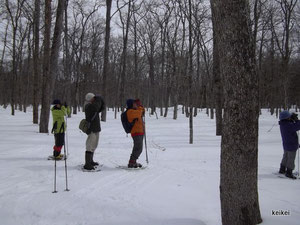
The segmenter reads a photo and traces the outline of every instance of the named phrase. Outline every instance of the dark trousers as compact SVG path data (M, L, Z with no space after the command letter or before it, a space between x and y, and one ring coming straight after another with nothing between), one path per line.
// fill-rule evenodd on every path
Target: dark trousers
M59 155L61 151L62 147L64 144L64 140L65 134L63 133L56 133L58 134L54 134L55 142L55 146L53 147L54 151L54 155Z
M289 169L294 170L295 166L295 163L294 163L296 156L296 151L284 151L283 157L281 163L281 165Z
M133 148L132 153L130 159L131 160L137 160L141 154L143 149L143 137L145 136L141 135L137 135L139 136L133 136L133 138L132 136L134 145Z

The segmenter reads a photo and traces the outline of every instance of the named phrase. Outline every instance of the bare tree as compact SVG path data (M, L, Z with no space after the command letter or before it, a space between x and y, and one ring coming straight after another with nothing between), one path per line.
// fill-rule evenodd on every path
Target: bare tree
M255 68L255 58L250 19L249 5L247 0L241 0L233 2L228 0L211 0L211 5L215 22L214 25L218 24L216 28L220 60L220 66L223 80L224 90L224 122L221 147L221 164L220 187L221 208L222 220L222 225L254 225L262 222L259 208L257 180L258 134L258 118L259 114L258 101L258 78Z
M188 104L190 108L189 111L189 130L190 132L189 137L190 135L189 142L191 144L193 144L193 71L194 73L193 64L193 33L192 8L192 1L190 0L188 2L188 11L189 31L189 64L188 81L189 95L188 99Z
M213 71L214 91L215 104L216 112L216 135L222 135L222 112L223 108L222 101L223 90L221 84L221 76L219 54L219 50L218 46L217 37L218 36L217 31L220 31L220 28L217 28L218 24L218 21L216 21L215 12L214 13L215 8L211 7L212 12L213 32Z
M10 2L7 0L5 2L6 9L8 13L8 15L11 21L12 33L12 70L11 91L11 114L14 115L15 113L15 97L16 99L15 93L15 89L17 78L17 30L18 30L21 17L22 13L22 8L24 4L25 0L18 0L15 6L12 6Z
M278 29L274 25L272 26L275 37L276 43L281 55L282 61L282 72L284 80L283 86L284 90L284 108L290 107L289 106L289 98L288 100L289 93L288 91L290 79L289 68L290 59L292 52L292 48L290 38L291 40L291 33L294 26L293 14L297 1L298 0L276 0L277 3L280 4L281 11L281 16L280 21L283 21L282 25L283 31L281 35L278 34Z
M103 64L103 75L102 89L103 97L107 102L106 98L107 94L107 78L109 66L109 51L110 37L110 33L111 27L110 29L111 16L111 12L112 0L106 0L106 8L107 6L106 13L106 17L105 36L104 57ZM105 119L106 115L106 108L104 112L102 112L102 115Z
M40 49L39 45L40 39L39 35L40 23L40 0L35 0L34 15L33 21L34 25L33 31L34 35L34 40L33 61L33 122L34 124L38 124L38 118L39 98L39 93L40 87L39 89L40 66L39 53Z
M69 27L68 8L69 4L69 0L66 0L65 4L64 15L64 40L63 45L64 43L64 75L66 82L64 90L64 98L67 104L69 104L71 107L71 98L72 100L71 94L71 90L72 84L71 79L72 75L71 70L72 62L71 64L70 48ZM72 115L70 114L67 116L69 117Z
M74 97L75 95L74 102L73 113L77 115L77 110L80 102L79 99L80 99L79 94L79 85L81 80L82 72L82 63L84 52L84 48L85 38L88 32L87 30L89 25L89 22L93 14L97 12L100 6L96 3L94 4L92 9L90 10L85 9L85 6L81 3L83 2L75 2L76 8L73 13L74 15L75 25L73 29L72 37L70 37L71 39L73 51L74 57L75 55L74 72L76 81L75 82L75 90Z
M105 43L104 52L103 71L103 79L102 90L104 99L106 99L107 91L107 79L109 63L109 51L110 37L110 33L111 27L110 29L111 16L111 12L112 0L106 0L106 8L107 6L106 13L106 17L105 36Z
M44 72L42 101L42 105L40 123L40 133L48 133L48 129L50 112L50 106L56 74L57 74L58 62L61 39L61 35L63 28L63 16L65 4L65 0L59 0L56 15L56 19L51 50L50 49L50 42L51 20L51 0L46 0L45 9L45 25L44 56L44 69L43 67Z
M149 3L145 3L145 7L146 13L139 24L138 30L140 38L140 41L142 46L149 65L148 69L149 79L148 85L149 85L147 98L149 102L149 105L151 109L151 115L155 115L154 114L156 110L155 79L155 57L157 50L157 44L159 37L159 26L154 16L155 15L154 10L155 12L155 4L151 4L151 2L147 2Z
M3 83L3 84L2 92L3 102L6 107L6 103L7 103L5 99L7 99L6 88L5 90L4 86L7 82L7 77L4 73L4 58L6 51L7 46L7 42L8 30L10 21L8 19L5 28L3 43L3 49L1 54L0 69L0 77Z
M132 0L129 0L127 8L127 11L126 16L123 15L121 10L122 6L119 5L119 0L117 0L117 6L119 13L120 17L120 21L122 25L123 45L122 55L121 64L120 83L120 90L119 103L121 106L122 112L123 110L123 104L125 100L125 86L126 81L127 61L127 55L128 41L128 37L130 21L132 16Z

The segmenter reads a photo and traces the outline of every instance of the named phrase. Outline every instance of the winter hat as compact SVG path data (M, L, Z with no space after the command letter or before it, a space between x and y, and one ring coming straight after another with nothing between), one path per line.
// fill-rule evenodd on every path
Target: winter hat
M87 93L85 97L85 100L89 102L96 96L92 93Z
M133 108L133 106L134 100L132 99L128 99L126 102L127 108L129 109Z
M57 104L61 105L61 103L59 99L55 99L52 103L54 105L59 105Z
M291 113L289 111L285 110L286 111L282 111L279 116L279 119L282 120L287 119L291 117Z

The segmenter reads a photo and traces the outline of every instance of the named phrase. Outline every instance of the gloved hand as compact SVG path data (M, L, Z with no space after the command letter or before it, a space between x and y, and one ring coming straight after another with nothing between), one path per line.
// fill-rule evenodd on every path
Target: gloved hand
M137 105L138 106L142 106L143 107L141 103L140 99L136 99L135 102Z
M293 121L298 121L299 119L298 118L298 114L296 113L292 113L291 118Z

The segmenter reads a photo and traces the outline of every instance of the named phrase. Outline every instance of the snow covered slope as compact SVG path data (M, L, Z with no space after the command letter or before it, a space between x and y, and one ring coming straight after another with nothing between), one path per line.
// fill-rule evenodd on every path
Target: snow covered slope
M147 142L149 159L150 163L145 170L131 171L115 168L119 165L126 165L130 156L132 145L132 137L127 137L121 125L119 117L115 121L113 112L109 111L107 122L102 124L99 146L95 154L95 159L104 165L101 172L93 173L84 173L78 168L84 161L85 143L86 135L79 132L78 123L84 116L81 112L68 120L68 141L69 157L67 161L70 192L64 192L65 184L64 161L58 162L57 194L53 194L54 162L47 160L47 156L51 154L54 141L53 135L39 134L37 125L32 124L32 112L25 113L17 111L15 116L10 116L10 110L0 107L0 225L7 225L191 225L221 225L219 191L220 137L215 136L215 122L209 119L204 112L200 112L194 123L194 144L189 146L188 119L183 115L179 115L177 122L170 118L156 118L147 116ZM264 111L260 119L259 166L259 193L261 210L265 225L295 225L300 223L300 180L291 180L279 178L272 173L277 171L282 153L280 134L278 124L268 133L277 119ZM290 210L290 216L272 216L272 210ZM145 152L138 161L145 165Z

